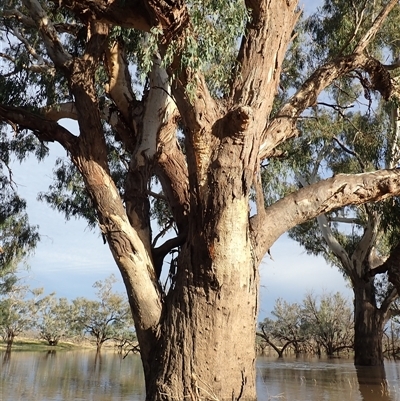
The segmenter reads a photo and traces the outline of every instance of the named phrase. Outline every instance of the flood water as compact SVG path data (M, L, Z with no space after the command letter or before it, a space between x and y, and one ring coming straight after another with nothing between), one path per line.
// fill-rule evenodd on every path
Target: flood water
M12 352L9 358L0 351L0 401L143 401L145 397L143 375L139 356L131 355L124 359L119 355L109 351L103 352L99 355L92 351L72 351L56 352ZM257 379L258 401L288 400L294 401L400 401L400 362L386 361L384 370L371 369L356 370L351 359L336 359L328 360L313 358L287 358L280 360L273 357L260 357L257 361Z

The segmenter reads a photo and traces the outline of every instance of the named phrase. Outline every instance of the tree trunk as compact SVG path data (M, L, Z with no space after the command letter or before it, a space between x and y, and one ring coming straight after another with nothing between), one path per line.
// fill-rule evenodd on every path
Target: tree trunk
M9 352L11 351L15 336L14 332L12 330L8 330L7 337L6 345L7 344L6 350Z
M258 311L258 275L256 263L252 256L251 245L246 225L241 224L247 216L247 207L231 215L236 217L236 225L232 225L228 238L223 237L211 239L206 237L206 231L192 230L179 258L176 280L165 302L165 312L161 325L162 336L152 353L148 371L145 371L147 400L233 400L255 400L255 357L256 318ZM216 222L216 232L224 225L221 220Z
M356 366L379 366L383 365L383 358L382 341L385 322L385 315L377 308L371 288L374 284L365 282L354 287L354 293L355 297L354 302L354 344L355 360L354 362Z

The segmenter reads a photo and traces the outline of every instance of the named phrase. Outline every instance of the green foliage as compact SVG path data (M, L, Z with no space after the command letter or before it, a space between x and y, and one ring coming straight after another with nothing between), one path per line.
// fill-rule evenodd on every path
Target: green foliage
M71 305L66 298L61 298L57 299L54 294L50 294L41 301L42 306L36 327L39 332L39 337L47 341L51 345L56 345L62 339L67 337L72 334L71 328L72 326L72 320Z
M38 194L38 199L46 202L54 209L64 214L65 218L68 220L73 217L77 218L82 216L88 223L89 227L95 228L97 221L96 216L89 197L88 196L82 179L76 168L69 160L58 158L55 165L53 172L54 179L47 192Z
M352 347L353 341L353 312L347 301L340 293L330 294L322 294L319 298L310 293L307 293L301 304L295 303L289 303L280 298L276 300L272 314L273 318L266 318L258 325L262 331L259 336L272 345L278 348L281 344L281 349L291 346L297 354L302 350L314 348L317 353L318 347L322 347L325 351L327 355L332 355L336 352Z
M98 281L94 283L93 287L97 289L96 295L98 300L90 300L80 297L72 301L72 318L73 322L72 329L76 332L82 332L90 335L95 341L98 350L100 350L104 342L119 336L128 327L132 327L133 323L130 314L129 306L124 295L112 292L112 287L116 280L114 276L112 275L103 281Z
M245 26L249 17L243 2L238 0L231 1L221 0L191 0L189 8L193 25L193 32L185 44L184 56L182 59L182 67L197 70L202 70L205 74L210 90L214 95L219 96L226 94L229 90L229 82L235 70L235 61L239 39L243 35Z
M35 327L37 316L41 306L40 297L43 291L42 289L35 289L31 290L29 286L25 285L21 279L14 274L10 274L11 278L6 278L7 286L6 292L0 294L0 334L5 342L7 342L8 347L11 348L14 338L25 331Z

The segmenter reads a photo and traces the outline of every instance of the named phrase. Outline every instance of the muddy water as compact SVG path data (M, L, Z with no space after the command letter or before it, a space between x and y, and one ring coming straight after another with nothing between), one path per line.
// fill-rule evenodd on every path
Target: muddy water
M145 397L143 375L139 357L131 355L124 359L112 352L104 352L99 355L91 351L68 352L13 352L9 358L0 352L0 401L143 401ZM355 369L351 359L320 360L316 358L285 359L281 360L274 358L260 357L257 361L257 379L258 401L288 400L294 401L400 401L400 362L386 361L384 370L370 369Z

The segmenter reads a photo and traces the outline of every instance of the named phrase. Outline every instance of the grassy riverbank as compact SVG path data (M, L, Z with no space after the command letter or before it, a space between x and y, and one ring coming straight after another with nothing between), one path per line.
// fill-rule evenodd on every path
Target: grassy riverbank
M91 348L90 346L81 344L77 344L70 342L64 342L60 341L56 346L50 346L45 340L27 339L23 338L15 340L12 346L12 351L44 351L55 350L59 351L68 350L72 350L86 348ZM0 351L6 350L6 343L0 340Z

